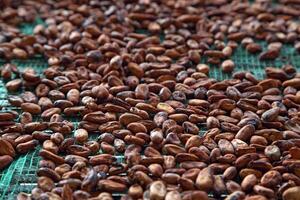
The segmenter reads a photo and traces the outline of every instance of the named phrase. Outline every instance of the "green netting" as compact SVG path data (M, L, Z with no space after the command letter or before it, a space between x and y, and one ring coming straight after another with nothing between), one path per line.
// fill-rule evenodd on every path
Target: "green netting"
M37 178L36 173L40 159L38 155L40 147L24 155L19 155L8 168L0 172L0 199L14 199L19 192L25 192L30 193L31 191L36 185ZM259 79L263 78L264 74L264 68L268 66L279 67L285 64L291 64L299 70L300 64L300 56L291 45L284 45L281 52L281 57L273 61L259 61L257 55L250 54L241 47L238 47L232 58L236 65L235 71L250 71ZM34 68L37 72L41 73L47 66L47 62L41 57L37 56L38 57L26 60L13 60L12 63L16 64L20 70L30 67ZM0 105L4 107L4 110L20 110L17 108L10 106L6 98L7 96L7 92L4 86L5 84L0 78ZM215 66L211 66L209 76L221 80L228 78L230 78L230 74L222 73L220 69ZM33 24L25 24L21 25L21 30L26 34L32 34L32 29L38 24L43 22L39 19ZM74 123L75 128L77 127L79 119L74 118L69 119ZM95 139L99 135L93 134L90 139ZM0 67L6 62L4 60L0 60ZM261 43L264 49L266 49L266 43ZM118 160L120 161L124 158L118 155ZM204 131L203 127L200 126L202 134ZM162 35L161 39L163 39Z
M24 23L20 25L20 31L21 29L22 33L27 34L32 34L33 32L34 27L39 24L41 24L45 25L44 21L40 18L37 18L34 23Z

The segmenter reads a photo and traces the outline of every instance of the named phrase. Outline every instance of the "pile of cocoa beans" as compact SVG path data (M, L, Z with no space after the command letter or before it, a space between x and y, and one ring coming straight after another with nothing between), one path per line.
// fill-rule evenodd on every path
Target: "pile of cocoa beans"
M235 70L242 65L232 57L240 45L249 54L257 55L259 62L282 60L282 49L284 45L293 46L295 56L300 49L300 27L299 18L300 2L293 0L280 0L275 4L270 0L257 0L251 3L243 0L100 0L2 0L0 4L0 58L6 62L0 69L0 75L8 92L7 99L10 106L2 106L0 112L0 170L4 170L16 158L41 146L39 166L37 170L37 184L28 195L23 192L12 198L20 200L108 200L118 198L124 200L144 199L149 200L277 200L300 200L300 74L292 63L285 63L279 68L272 66L264 68L265 74L263 79L259 79L250 71ZM25 60L34 59L38 53L48 64L41 74L31 67L22 69L12 63L14 59ZM24 23L34 23L38 17L45 23L34 26L31 36L21 32ZM212 68L224 73L231 73L231 79L219 80L209 76ZM73 124L74 118L79 124Z

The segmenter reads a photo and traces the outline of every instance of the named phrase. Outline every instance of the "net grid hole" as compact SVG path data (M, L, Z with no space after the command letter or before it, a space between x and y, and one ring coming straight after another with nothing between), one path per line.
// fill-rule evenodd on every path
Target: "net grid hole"
M36 172L40 158L38 155L40 148L40 146L33 151L27 153L27 154L18 156L11 165L0 173L0 199L14 199L19 192L25 192L30 193L32 189L36 186ZM264 68L269 66L274 67L279 67L285 64L290 64L294 66L299 70L300 66L300 56L291 45L284 45L281 51L281 57L273 61L259 61L256 55L249 54L245 49L240 46L237 48L232 58L236 65L234 72L235 71L251 71L258 79L262 79L264 76ZM21 71L28 67L32 67L34 69L40 74L42 74L43 70L48 66L46 60L37 55L35 58L24 60L13 60L12 63L16 65ZM10 106L7 100L7 92L5 88L5 83L0 78L0 105L6 110L14 110L18 111L20 109ZM220 80L230 78L231 74L222 73L219 67L215 66L211 66L210 73L209 72L210 77ZM24 34L32 34L32 31L35 25L42 23L38 19L36 23L30 24L25 24L20 27ZM74 130L78 127L79 118L68 119L74 123ZM202 124L200 134L206 132ZM118 156L118 161L120 162L124 159L123 156ZM264 49L268 48L266 43L261 43ZM6 63L4 60L0 60L0 66ZM95 140L97 136L96 135L92 135L91 139ZM115 196L119 196L122 194L115 194Z

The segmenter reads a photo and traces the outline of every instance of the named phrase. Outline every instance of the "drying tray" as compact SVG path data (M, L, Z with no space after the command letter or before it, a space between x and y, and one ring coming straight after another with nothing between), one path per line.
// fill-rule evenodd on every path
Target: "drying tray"
M0 200L3 199L7 200L14 199L18 193L23 192L30 193L33 188L36 187L37 177L36 173L40 159L41 159L38 155L40 148L39 146L33 151L31 151L26 154L17 156L10 166L0 172ZM269 66L276 67L280 67L284 64L290 64L294 66L299 70L300 68L300 54L294 49L292 45L284 45L281 51L281 56L274 61L259 61L258 56L256 55L250 54L243 48L239 46L235 51L231 58L235 63L236 66L234 71L249 71L254 74L256 78L260 79L264 78L264 68ZM34 68L38 73L42 74L43 70L47 68L47 61L40 56L37 56L33 58L25 60L12 60L11 63L15 64L21 71L28 67ZM0 78L0 104L4 109L1 111L10 110L20 111L21 110L8 104L7 97L8 94L5 88L5 83ZM222 72L218 66L210 66L209 76L218 80L223 80L231 77L231 74L227 74ZM22 24L20 27L21 31L26 34L32 34L33 28L38 24L43 23L41 19L37 19L35 23L29 24ZM79 118L68 118L68 120L73 121L75 129L78 125ZM264 42L258 42L262 45L263 49L267 49L267 44ZM204 125L199 125L201 130L199 134L203 134L204 130ZM96 139L98 135L97 134L93 134L90 139ZM5 60L0 60L0 66L6 63ZM118 156L119 161L123 161L123 156ZM117 199L122 194L113 194ZM37 117L36 121L41 121L41 119Z

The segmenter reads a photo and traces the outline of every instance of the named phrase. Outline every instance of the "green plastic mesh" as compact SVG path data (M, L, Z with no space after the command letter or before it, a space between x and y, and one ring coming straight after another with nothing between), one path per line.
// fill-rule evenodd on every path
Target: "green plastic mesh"
M40 147L37 148L37 149L26 154L17 156L11 165L4 170L0 172L0 199L14 199L19 192L25 192L30 193L31 191L36 185L37 178L36 173L40 158L38 154ZM263 62L259 61L257 55L250 54L241 47L236 50L232 58L236 65L235 71L250 71L259 79L263 78L264 74L264 68L268 66L279 67L285 64L291 64L299 70L300 64L300 54L290 45L286 45L282 48L281 57L273 61L265 61ZM30 67L34 68L37 72L41 73L47 66L47 62L42 58L37 56L36 58L25 60L13 60L12 63L16 64L20 70ZM14 110L18 111L20 109L10 106L6 98L7 96L7 92L4 86L5 84L0 78L0 105L4 107L4 110ZM211 66L209 76L221 80L230 78L230 74L222 73L219 67ZM32 34L34 26L43 22L39 18L34 24L25 24L21 25L21 30L26 34ZM78 124L78 119L72 118L70 120L74 122L75 130ZM0 60L0 66L6 63L4 60ZM261 43L264 49L266 49L266 43ZM118 155L118 160L120 161L124 158ZM202 125L200 134L205 131ZM97 135L92 135L91 139L97 138Z

